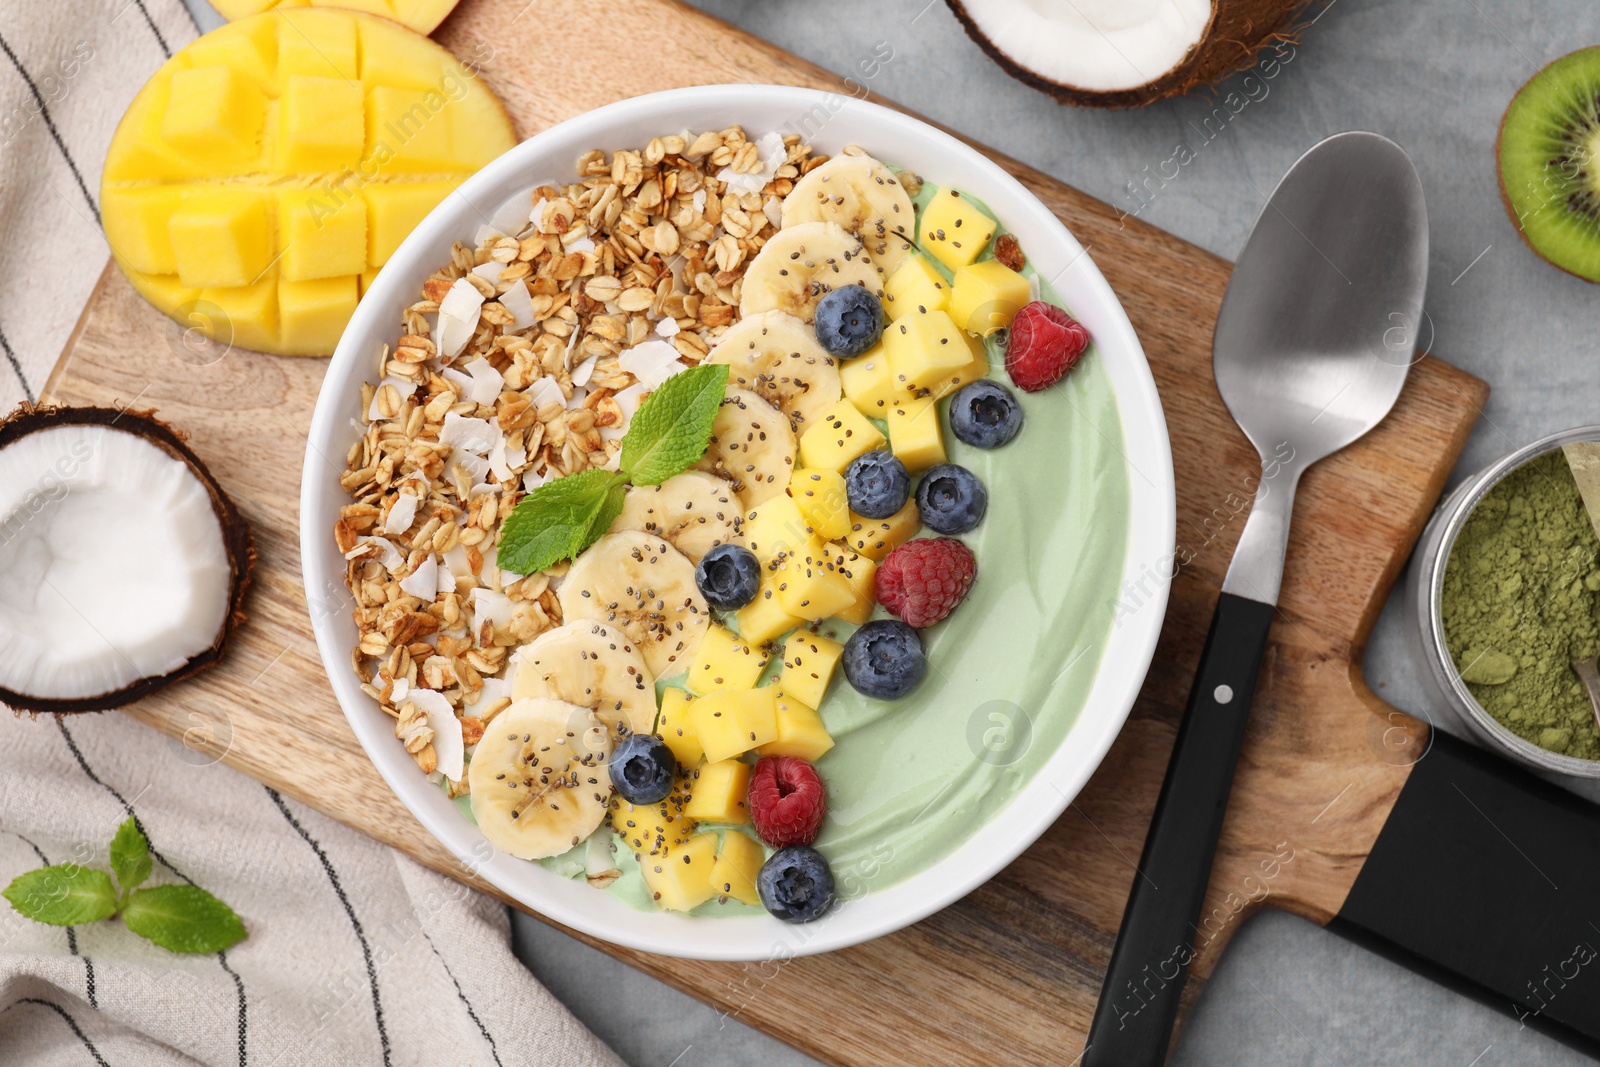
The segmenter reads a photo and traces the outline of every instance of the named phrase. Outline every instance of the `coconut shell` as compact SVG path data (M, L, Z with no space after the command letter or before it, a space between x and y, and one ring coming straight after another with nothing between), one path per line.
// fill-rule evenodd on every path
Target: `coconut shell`
M139 411L97 407L62 407L22 404L0 423L0 450L33 432L71 424L103 426L130 432L186 464L206 488L219 523L230 567L229 610L213 644L168 674L140 679L118 690L91 697L63 699L41 698L17 693L0 685L0 701L15 711L54 713L98 712L125 706L218 664L234 631L247 618L242 606L257 557L249 525L199 457L186 444L186 434L155 418L154 409Z
M1130 89L1106 91L1085 89L1052 80L1016 62L981 31L962 0L946 1L969 35L997 64L1017 79L1056 98L1061 103L1087 107L1114 108L1137 107L1217 83L1228 76L1255 63L1260 52L1274 43L1295 43L1305 24L1301 16L1314 0L1212 0L1212 17L1200 40L1175 67L1151 82Z

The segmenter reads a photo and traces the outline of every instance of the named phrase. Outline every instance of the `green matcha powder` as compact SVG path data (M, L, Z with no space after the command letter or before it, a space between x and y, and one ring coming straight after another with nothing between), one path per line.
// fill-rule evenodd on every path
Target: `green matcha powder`
M1461 529L1447 566L1442 594L1442 614L1447 643L1456 666L1479 704L1513 733L1550 751L1578 758L1600 759L1600 733L1586 692L1569 665L1572 658L1600 653L1600 543L1563 454L1558 450L1536 458L1509 473L1484 496Z

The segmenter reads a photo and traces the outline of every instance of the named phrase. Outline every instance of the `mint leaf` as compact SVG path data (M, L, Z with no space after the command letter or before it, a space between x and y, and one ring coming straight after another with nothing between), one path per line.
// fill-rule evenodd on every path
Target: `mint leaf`
M118 829L110 846L110 863L120 889L126 893L143 883L150 875L152 868L147 839L139 829L135 820L130 816Z
M122 912L123 921L130 930L160 946L179 953L209 953L228 948L246 936L245 927L230 907L208 892L193 885L165 885L136 890L132 894Z
M635 485L657 484L685 470L702 457L709 442L713 423L725 393L729 367L724 364L703 364L670 377L648 396L636 411L622 441L621 466Z
M505 523L497 555L497 566L517 574L531 574L576 555L600 536L620 512L621 497L626 487L622 474L592 468L539 486L520 501Z
M110 877L106 872L69 863L50 866L20 875L5 888L2 894L22 916L48 925L69 926L99 921L111 917L117 911L117 896Z

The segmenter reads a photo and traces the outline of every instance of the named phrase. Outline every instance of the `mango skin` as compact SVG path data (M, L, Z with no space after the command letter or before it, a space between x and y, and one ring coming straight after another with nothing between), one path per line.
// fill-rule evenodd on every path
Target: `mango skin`
M515 145L512 123L488 87L441 46L393 22L353 11L287 5L240 19L201 37L169 59L137 94L111 140L101 187L102 216L116 262L135 289L160 312L218 344L298 357L331 355L367 284L407 234L466 177Z

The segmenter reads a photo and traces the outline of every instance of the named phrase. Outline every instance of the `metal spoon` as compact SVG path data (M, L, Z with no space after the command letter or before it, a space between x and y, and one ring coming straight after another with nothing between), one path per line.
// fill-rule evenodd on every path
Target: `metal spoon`
M1237 262L1216 322L1213 372L1225 404L1262 457L1262 478L1225 581L1139 865L1082 1060L1084 1067L1155 1067L1165 1059L1205 890L1283 573L1295 488L1308 466L1350 444L1378 424L1395 404L1414 356L1427 276L1428 230L1421 183L1405 152L1382 136L1358 132L1331 136L1303 156L1271 194Z
M1590 699L1597 725L1600 726L1600 656L1588 658L1573 658L1570 665L1581 681Z

